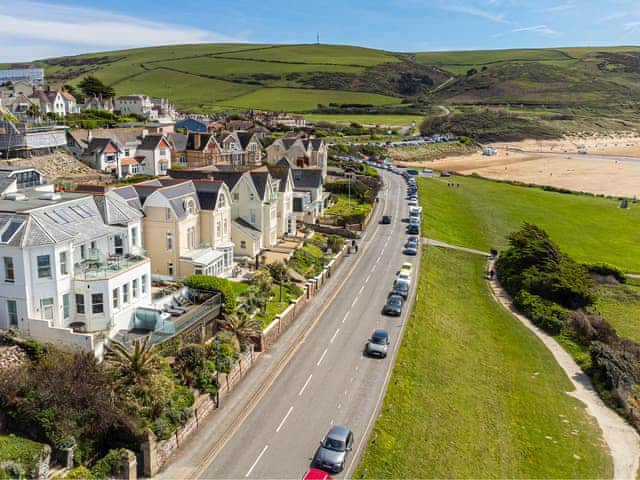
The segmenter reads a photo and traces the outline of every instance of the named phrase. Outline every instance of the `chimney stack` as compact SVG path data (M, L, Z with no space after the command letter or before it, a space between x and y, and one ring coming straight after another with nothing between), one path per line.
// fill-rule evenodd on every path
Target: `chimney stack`
M201 143L201 135L199 132L195 132L197 133L194 133L194 147L197 151L200 147Z

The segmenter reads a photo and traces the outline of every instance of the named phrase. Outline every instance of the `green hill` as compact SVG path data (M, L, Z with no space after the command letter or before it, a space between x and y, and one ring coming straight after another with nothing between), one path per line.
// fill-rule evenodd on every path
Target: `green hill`
M624 117L640 101L640 47L566 48L483 51L397 53L351 46L329 45L195 44L132 49L41 60L34 63L45 67L48 80L54 85L76 84L87 74L94 75L115 88L117 94L140 93L171 98L180 110L212 111L254 108L305 112L318 111L325 113L379 113L394 114L426 112L431 104L447 104L460 107L496 105L520 105L534 109L579 109L590 115L615 115Z

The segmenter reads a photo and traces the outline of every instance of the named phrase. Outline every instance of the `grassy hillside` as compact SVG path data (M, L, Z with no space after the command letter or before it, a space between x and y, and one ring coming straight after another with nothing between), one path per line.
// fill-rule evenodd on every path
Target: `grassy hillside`
M45 67L47 77L54 86L78 83L86 74L93 74L114 87L118 95L136 92L169 96L181 110L211 111L251 107L310 112L316 110L318 103L329 107L317 113L332 114L346 113L341 104L365 104L371 107L347 111L351 114L403 114L395 105L401 102L410 106L412 115L428 113L433 105L444 104L456 106L523 105L529 108L550 109L580 117L576 124L566 124L567 128L583 129L592 120L604 117L606 123L633 120L640 97L640 47L571 48L482 51L395 53L372 49L342 45L195 44L132 49L41 60L34 63Z
M589 196L548 192L541 189L518 186L470 177L455 177L454 182L460 184L460 188L449 188L447 178L419 179L419 185L424 211L424 230L423 235L443 241L486 251L491 247L504 248L507 242L506 237L509 233L518 229L523 222L533 223L545 229L563 250L578 261L592 263L607 263L618 267L626 272L640 272L640 245L637 241L637 226L640 221L640 209L635 203L628 209L619 209L617 201Z
M348 46L302 45L205 44L169 46L117 51L43 60L39 63L45 66L47 78L54 84L76 84L87 74L94 75L115 88L117 94L140 93L170 97L179 108L198 111L211 111L232 108L258 108L297 111L313 110L320 104L364 104L377 106L399 104L403 98L391 89L383 91L363 83L353 86L370 69L383 64L404 64L398 56L384 51ZM430 71L428 67L414 64L413 68ZM321 88L326 82L329 88Z
M610 456L595 422L587 414L582 403L566 394L573 387L547 349L529 331L493 300L484 279L486 259L464 253L426 247L423 257L414 312L410 318L381 412L354 478L608 478L613 474Z

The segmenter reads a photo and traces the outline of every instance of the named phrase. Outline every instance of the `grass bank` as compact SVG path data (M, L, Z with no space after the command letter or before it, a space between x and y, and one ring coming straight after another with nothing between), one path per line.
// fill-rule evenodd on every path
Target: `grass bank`
M637 241L637 226L640 222L640 208L633 203L629 209L619 209L617 201L584 195L563 194L545 191L540 188L523 187L471 177L457 177L453 179L421 178L418 182L424 218L423 235L443 241L485 251L492 247L501 249L507 246L506 236L520 227L523 222L533 223L544 229L564 251L580 262L611 264L625 271L640 272L640 245ZM452 181L460 184L460 188L450 188L446 185Z
M483 277L485 266L484 259L459 252L428 248L424 251L417 301L406 332L381 413L354 478L603 478L612 476L612 464L596 424L586 413L582 404L564 393L573 387L546 348L523 326L493 300Z
M616 330L620 336L634 341L640 343L640 287L635 285L599 285L596 289L596 294L598 299L596 305L597 309L609 322Z

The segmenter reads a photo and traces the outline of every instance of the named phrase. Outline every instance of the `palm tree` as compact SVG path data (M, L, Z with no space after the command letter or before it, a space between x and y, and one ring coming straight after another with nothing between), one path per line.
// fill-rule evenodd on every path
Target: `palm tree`
M248 315L245 311L240 310L234 315L228 315L223 318L218 320L218 322L223 329L232 333L237 339L243 350L251 341L251 340L259 336L261 332L261 323Z
M146 384L154 374L158 372L160 368L159 356L153 349L153 345L149 344L150 337L146 336L143 340L137 339L132 342L132 348L130 349L122 343L114 340L109 343L106 347L105 360L120 372L120 374L127 384L132 385L139 385Z

